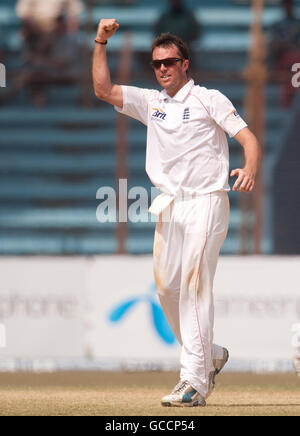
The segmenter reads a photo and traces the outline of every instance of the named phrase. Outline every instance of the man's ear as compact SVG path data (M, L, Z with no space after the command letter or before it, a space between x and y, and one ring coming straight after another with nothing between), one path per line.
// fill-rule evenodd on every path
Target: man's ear
M184 65L184 69L186 72L189 68L190 63L189 60L185 59L187 60L184 60L183 65Z

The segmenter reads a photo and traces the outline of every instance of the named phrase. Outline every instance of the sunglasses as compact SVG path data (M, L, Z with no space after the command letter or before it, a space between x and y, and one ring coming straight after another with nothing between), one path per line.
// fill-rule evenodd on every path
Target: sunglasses
M165 58L167 59L158 60L154 60L151 62L151 66L155 69L160 69L162 65L162 64L166 67L170 67L176 65L177 62L182 61L184 60L180 58Z

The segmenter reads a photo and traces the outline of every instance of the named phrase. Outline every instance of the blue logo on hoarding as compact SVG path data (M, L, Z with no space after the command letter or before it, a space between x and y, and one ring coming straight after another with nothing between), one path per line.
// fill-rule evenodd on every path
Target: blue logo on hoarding
M156 287L153 283L148 292L148 293L127 299L122 302L112 309L109 315L109 320L113 323L118 323L122 321L137 304L144 303L148 305L150 312L150 319L155 331L163 342L167 345L171 345L175 344L176 340L175 336L172 331L166 319L161 307L156 300Z

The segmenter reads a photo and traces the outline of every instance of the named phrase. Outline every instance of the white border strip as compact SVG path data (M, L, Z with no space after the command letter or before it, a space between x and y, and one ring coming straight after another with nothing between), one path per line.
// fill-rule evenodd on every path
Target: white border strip
M142 361L129 361L124 362L116 361L94 361L82 359L26 359L0 358L0 372L46 372L69 371L111 371L115 372L122 371L132 372L159 371L177 371L180 369L177 362L172 361L168 362ZM237 360L232 359L224 368L224 372L241 372L264 373L286 373L295 371L291 360L281 360L267 361L261 360L257 361Z

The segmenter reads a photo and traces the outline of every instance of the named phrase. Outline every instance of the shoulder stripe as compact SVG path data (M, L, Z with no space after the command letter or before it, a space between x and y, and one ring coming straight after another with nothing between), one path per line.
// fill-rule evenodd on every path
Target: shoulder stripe
M209 116L211 117L211 115L208 110L199 97L194 94L191 93L191 96L195 97L200 103L203 107Z

